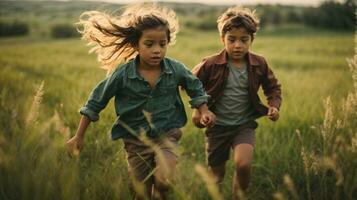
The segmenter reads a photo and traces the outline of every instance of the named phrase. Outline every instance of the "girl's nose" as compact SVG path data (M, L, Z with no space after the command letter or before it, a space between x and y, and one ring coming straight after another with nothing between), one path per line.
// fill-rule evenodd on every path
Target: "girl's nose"
M156 54L161 52L161 49L159 45L156 45L153 49L153 53L155 53Z

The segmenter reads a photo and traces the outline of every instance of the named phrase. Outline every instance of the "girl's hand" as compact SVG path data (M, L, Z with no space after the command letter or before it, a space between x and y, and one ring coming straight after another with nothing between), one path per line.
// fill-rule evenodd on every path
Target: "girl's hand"
M200 123L205 127L209 127L213 126L215 122L215 117L216 119L214 112L213 114L210 110L206 109L208 110L205 110L201 112L201 116Z
M74 136L70 139L68 140L66 144L67 146L68 151L71 155L78 156L80 152L83 148L84 144L83 138L81 137L79 137L76 135Z
M269 107L268 114L267 113L268 118L272 120L273 121L277 121L279 118L279 110L277 108L273 107Z
M198 109L194 109L192 115L192 121L195 126L199 128L203 128L205 127L202 123L201 125L200 119L201 121L201 115Z

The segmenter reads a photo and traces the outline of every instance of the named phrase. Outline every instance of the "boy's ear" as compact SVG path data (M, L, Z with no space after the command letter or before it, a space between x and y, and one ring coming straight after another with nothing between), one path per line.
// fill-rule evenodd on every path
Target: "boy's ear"
M221 42L224 44L225 44L224 39L225 37L223 35L219 38L221 38Z

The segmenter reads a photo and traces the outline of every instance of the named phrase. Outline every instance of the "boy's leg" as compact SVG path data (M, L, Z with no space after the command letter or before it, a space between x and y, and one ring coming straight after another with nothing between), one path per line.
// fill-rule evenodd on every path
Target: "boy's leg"
M129 170L133 180L132 179L133 188L135 192L135 200L151 198L152 194L153 181L153 177L150 175L154 169L155 165L154 157L154 153L152 149L137 139L123 139L127 155L127 159Z
M225 164L228 159L229 159L229 155L231 146L231 137L230 133L228 129L224 127L215 125L217 126L215 126L211 128L206 128L206 146L207 162L209 167L209 171L211 172L214 177L215 175L216 183L218 184L222 183L224 178L225 172Z
M233 183L233 199L237 199L239 190L244 191L247 189L250 181L251 169L251 165L253 158L255 139L255 130L248 128L240 131L239 132L234 139L233 147L234 155L234 159L235 171Z
M156 152L155 158L156 166L156 170L154 175L155 179L154 186L155 184L155 188L159 194L159 199L166 199L167 192L170 188L170 183L171 185L174 178L174 176L178 158L178 142L181 137L182 133L180 129L175 128L168 131L163 137L159 139L158 144L159 148L159 152Z

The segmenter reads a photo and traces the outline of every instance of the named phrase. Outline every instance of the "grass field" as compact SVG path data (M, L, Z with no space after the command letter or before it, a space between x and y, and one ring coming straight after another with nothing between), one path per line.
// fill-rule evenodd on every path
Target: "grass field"
M101 114L101 121L91 125L87 132L85 148L78 158L70 158L67 154L64 145L69 136L74 134L80 117L78 110L86 100L91 90L106 74L104 70L99 69L95 56L87 53L88 49L80 39L56 40L36 38L0 38L0 199L127 199L131 198L126 160L121 141L110 141L107 134L115 118L112 102ZM265 118L259 119L251 185L246 197L252 199L357 199L357 144L356 101L348 108L346 101L348 93L354 94L353 81L346 59L354 56L354 33L329 32L314 30L302 27L289 28L279 28L258 34L252 48L254 52L265 56L283 86L283 105L280 112L281 119L274 123ZM177 181L173 188L172 199L209 199L210 195L202 178L194 169L197 163L205 167L204 138L203 131L197 129L189 122L183 129L184 135L180 142L181 155L177 175ZM183 30L178 36L177 44L169 48L168 56L180 60L191 68L204 57L222 49L217 32ZM222 193L223 199L229 199L234 165L229 161ZM325 115L324 102L330 95L332 103ZM189 117L191 112L187 104L187 96L183 94ZM345 123L342 129L337 119ZM37 88L43 83L43 91ZM330 133L331 138L326 136L326 132Z

